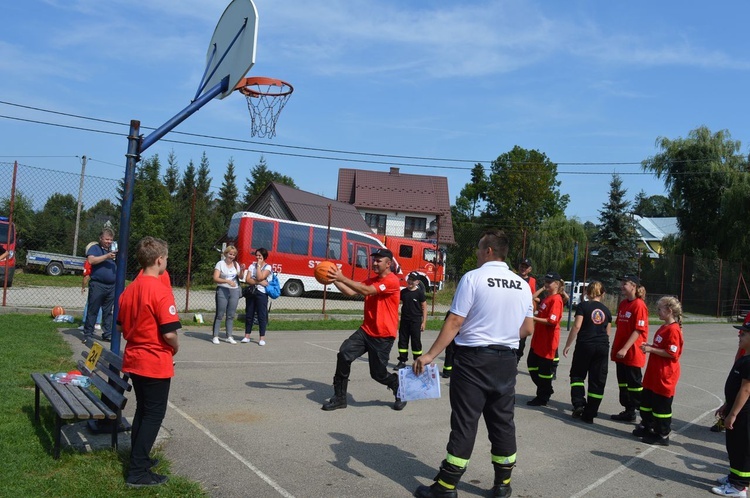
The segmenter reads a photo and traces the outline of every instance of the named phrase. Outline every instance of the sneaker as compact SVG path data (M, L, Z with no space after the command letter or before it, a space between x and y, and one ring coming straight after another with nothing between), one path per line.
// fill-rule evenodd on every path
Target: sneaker
M578 406L580 407L575 407L572 412L572 418L577 419L577 418L581 418L583 414L585 408L582 406Z
M82 331L83 329L84 331L84 325L82 325L78 327L78 330Z
M632 422L636 420L636 415L634 411L624 410L618 414L614 414L610 416L611 420L619 421Z
M729 483L723 485L718 487L713 487L711 490L714 494L727 497L732 497L747 498L747 492L745 487L737 488L733 485Z
M399 361L397 365L392 369L396 371L406 367L406 365L403 361Z
M102 337L102 341L107 342L111 342L111 334L107 335L103 335Z
M718 484L723 486L724 485L729 483L729 477L726 475L716 479L716 481Z
M539 397L536 397L531 400L530 400L525 403L529 406L546 406L548 401L543 399Z
M126 480L126 486L130 488L139 488L152 486L156 486L164 484L168 481L168 476L157 474L149 471L137 478L133 478L129 477Z
M227 342L231 344L237 344L237 341L231 336L227 338Z
M251 340L247 337L245 337L239 342L244 343L249 343L250 341Z
M266 341L262 339L261 339L258 344L261 346L265 346L266 345Z
M99 324L95 324L94 329L97 330L101 330L101 325Z
M220 344L220 341L218 337L214 336L212 339L212 343L216 345Z

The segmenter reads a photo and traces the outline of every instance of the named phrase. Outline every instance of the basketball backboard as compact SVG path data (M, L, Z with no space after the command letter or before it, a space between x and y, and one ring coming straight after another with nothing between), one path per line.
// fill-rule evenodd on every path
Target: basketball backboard
M202 81L196 94L196 99L207 89L211 88L221 82L225 77L229 77L228 86L218 97L222 99L232 93L238 83L247 73L255 63L258 19L257 9L252 0L232 0L225 10L217 24L207 51L206 68Z

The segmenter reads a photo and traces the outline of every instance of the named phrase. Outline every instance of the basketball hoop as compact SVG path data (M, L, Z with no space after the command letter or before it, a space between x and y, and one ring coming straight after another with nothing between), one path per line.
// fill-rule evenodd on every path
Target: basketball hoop
M263 138L271 138L275 136L275 128L278 117L292 93L294 89L290 84L278 79L263 77L249 77L241 80L235 88L246 97L249 111L251 116L251 136L257 136Z

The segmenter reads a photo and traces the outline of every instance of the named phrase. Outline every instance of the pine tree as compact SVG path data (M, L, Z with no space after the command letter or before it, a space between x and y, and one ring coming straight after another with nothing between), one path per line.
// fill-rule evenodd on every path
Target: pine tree
M624 199L628 190L622 188L622 181L618 174L614 174L610 183L609 198L600 211L600 222L595 238L597 249L596 255L592 257L592 265L589 273L592 278L602 281L607 289L612 293L618 288L618 279L624 275L637 273L637 231L635 221L629 212L630 202Z
M217 207L217 212L223 226L228 226L232 216L238 209L238 203L237 201L239 194L236 183L236 177L233 159L230 157L227 167L223 182L218 194Z

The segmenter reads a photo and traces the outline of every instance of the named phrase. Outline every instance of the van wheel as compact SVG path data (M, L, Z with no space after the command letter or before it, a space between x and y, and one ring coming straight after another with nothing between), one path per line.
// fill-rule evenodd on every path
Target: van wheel
M293 297L297 297L301 296L304 292L304 287L301 281L297 280L288 280L285 284L282 290L285 296Z
M47 264L46 271L47 275L54 276L58 276L62 275L63 271L63 267L61 263L57 262L53 262L48 265Z

